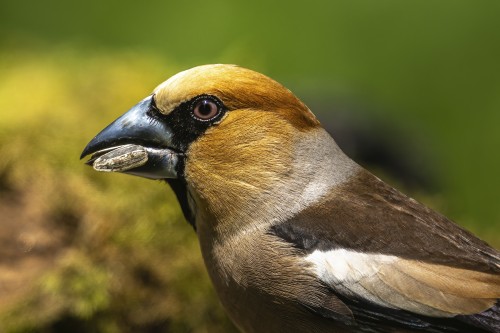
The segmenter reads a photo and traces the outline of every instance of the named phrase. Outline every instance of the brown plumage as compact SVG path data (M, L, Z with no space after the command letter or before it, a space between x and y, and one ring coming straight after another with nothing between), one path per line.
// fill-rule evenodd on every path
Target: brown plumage
M160 85L154 92L94 138L81 155L95 153L91 163L97 159L112 165L122 151L115 148L130 143L146 158L127 164L127 155L119 156L121 172L159 179L166 179L175 191L187 219L195 228L208 271L222 303L237 326L246 332L498 332L500 328L500 312L497 303L500 296L500 257L498 252L449 220L389 186L356 164L342 152L305 105L287 89L262 74L231 65L208 65L181 72Z

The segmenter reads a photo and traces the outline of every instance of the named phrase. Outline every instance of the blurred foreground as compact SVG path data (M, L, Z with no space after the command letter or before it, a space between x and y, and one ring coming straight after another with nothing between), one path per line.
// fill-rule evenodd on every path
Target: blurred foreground
M227 320L214 295L203 266L195 235L190 226L184 222L176 201L166 184L117 174L101 174L84 165L78 158L82 149L96 131L148 94L149 90L171 73L157 70L165 66L152 57L144 56L140 58L124 55L88 56L63 53L32 56L25 54L11 54L2 58L0 93L2 116L0 123L0 312L0 332L163 332L168 331L213 332L232 331L232 326Z

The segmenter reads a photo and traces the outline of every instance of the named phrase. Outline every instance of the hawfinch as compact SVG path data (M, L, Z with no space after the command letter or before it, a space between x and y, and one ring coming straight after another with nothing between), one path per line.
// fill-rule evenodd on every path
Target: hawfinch
M500 332L500 253L446 218L394 189L361 167L344 154L308 108L290 91L275 81L259 73L233 65L208 65L193 68L177 74L161 84L148 96L98 134L84 149L82 157L92 154L89 162L96 170L121 172L153 179L164 179L175 192L186 219L197 233L204 261L216 291L229 316L242 332Z

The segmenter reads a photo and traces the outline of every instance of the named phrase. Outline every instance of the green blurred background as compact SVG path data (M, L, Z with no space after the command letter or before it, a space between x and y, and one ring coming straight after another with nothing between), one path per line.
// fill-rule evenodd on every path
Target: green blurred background
M234 63L265 73L286 85L308 104L348 154L392 184L447 215L492 244L500 247L500 176L500 1L416 1L383 0L282 2L190 1L185 3L166 1L21 1L0 2L0 332L235 332L219 305L205 272L194 233L183 219L173 195L165 184L122 175L100 175L77 159L84 145L103 127L149 93L158 84L179 70L206 63Z

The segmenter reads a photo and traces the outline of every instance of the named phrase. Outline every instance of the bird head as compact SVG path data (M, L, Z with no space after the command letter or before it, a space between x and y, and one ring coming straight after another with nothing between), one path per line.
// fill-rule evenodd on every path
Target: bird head
M331 154L344 155L339 151L331 151L333 141L307 107L293 93L277 82L259 73L233 65L204 65L180 72L158 86L151 94L103 130L85 148L82 157L93 153L90 163L99 171L117 171L157 179L166 179L174 188L186 216L194 224L197 215L204 214L205 219L219 221L226 219L239 220L265 212L267 217L284 215L296 202L277 205L275 200L283 201L300 196L320 165L320 160L327 159Z

